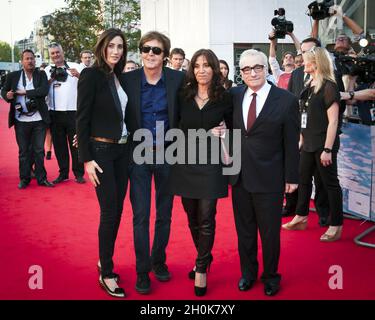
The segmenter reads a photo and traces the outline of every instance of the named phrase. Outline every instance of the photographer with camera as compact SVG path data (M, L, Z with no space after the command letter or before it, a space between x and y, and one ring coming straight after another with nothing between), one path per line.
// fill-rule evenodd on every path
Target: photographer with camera
M52 182L55 184L68 180L69 176L69 148L71 153L72 165L72 169L77 183L85 183L84 174L84 165L78 161L78 152L77 148L73 146L73 139L76 132L77 89L78 79L80 75L81 68L78 64L65 61L62 46L56 43L52 43L49 47L49 54L53 64L46 67L45 71L49 80L50 85L48 97L48 104L52 120L51 127L52 139L57 160L59 167L59 176Z
M285 89L289 88L288 87L289 80L293 71L295 68L295 57L293 53L288 51L283 54L282 64L283 70L281 70L280 66L276 58L276 48L277 42L276 33L274 29L269 35L270 42L269 61L273 76L274 76L278 87ZM292 39L295 45L297 53L301 52L300 51L300 44L298 40L292 32L286 32Z
M53 187L53 184L48 181L46 171L44 165L44 143L46 132L46 127L50 122L50 118L45 100L48 90L48 82L45 73L35 68L35 56L32 50L27 49L23 51L21 56L22 70L12 72L7 75L6 80L1 92L3 98L10 103L10 107L8 123L10 129L14 124L15 128L16 139L19 149L19 168L20 182L18 186L19 189L24 189L29 185L31 178L31 153L33 153L35 164L35 175L39 186Z
M350 29L353 32L355 39L359 40L362 35L364 30L353 20L346 15L342 10L342 7L338 5L334 5L330 6L331 2L327 1L322 6L320 10L314 9L317 7L310 7L313 3L309 5L310 15L314 19L312 29L311 36L317 38L319 33L319 21L332 16L336 16L340 20L344 22ZM335 40L334 53L347 55L352 49L352 42L349 36L345 34L340 27L340 31Z

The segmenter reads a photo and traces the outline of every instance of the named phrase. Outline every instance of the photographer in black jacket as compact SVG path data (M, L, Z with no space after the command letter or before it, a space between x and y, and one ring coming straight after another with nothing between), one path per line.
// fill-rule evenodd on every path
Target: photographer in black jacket
M22 63L23 69L9 74L6 79L5 84L1 92L2 97L11 104L9 114L9 128L15 126L16 139L19 147L19 160L20 182L17 188L22 189L27 187L30 182L31 164L31 152L33 153L35 162L35 175L40 186L53 187L53 184L48 181L46 171L44 165L44 144L46 132L46 127L50 123L50 119L47 106L45 102L45 98L48 92L48 81L45 73L35 68L35 56L32 50L25 49L22 53Z

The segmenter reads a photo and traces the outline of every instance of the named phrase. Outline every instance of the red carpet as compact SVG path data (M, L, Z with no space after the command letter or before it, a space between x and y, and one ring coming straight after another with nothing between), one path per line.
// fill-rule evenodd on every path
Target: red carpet
M72 179L51 189L37 186L34 179L26 190L18 190L18 152L13 129L7 130L8 105L0 99L0 137L1 141L0 158L0 231L0 272L2 279L0 289L0 299L110 299L99 286L96 265L98 254L97 230L99 217L98 206L93 188L90 184L78 185ZM373 224L346 219L342 240L334 243L321 243L318 238L326 230L318 226L316 213L310 214L308 230L299 232L281 231L282 246L279 271L282 275L282 289L276 297L268 298L263 294L263 286L259 280L253 289L244 293L237 290L237 282L240 276L239 259L237 253L237 241L230 198L219 201L217 219L217 234L213 251L214 261L208 276L208 292L205 298L222 300L299 299L375 299L375 250L355 245L352 239ZM118 238L115 259L115 271L120 274L129 299L151 299L165 300L194 299L193 282L186 277L194 263L195 253L179 197L175 201L171 235L168 250L168 265L173 277L169 283L160 283L151 274L152 294L145 296L137 294L134 288L136 275L133 245L131 207L127 196ZM343 290L333 290L329 289L329 268L333 265L340 265L343 271ZM43 271L43 290L33 290L29 288L29 267L39 265ZM54 154L52 160L46 162L49 180L53 180L59 174ZM373 233L366 240L375 242L375 237Z

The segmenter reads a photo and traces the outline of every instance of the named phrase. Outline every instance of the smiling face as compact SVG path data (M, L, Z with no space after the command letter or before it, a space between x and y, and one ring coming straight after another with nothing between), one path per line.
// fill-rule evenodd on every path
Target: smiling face
M196 61L193 67L194 67L194 74L197 81L198 85L210 85L211 82L213 77L213 70L211 66L209 64L205 56L204 55L200 55L196 60Z
M52 61L56 66L60 66L64 65L64 54L62 49L58 46L54 46L54 47L49 48L49 54Z
M241 62L241 74L243 80L248 87L254 91L258 90L265 84L266 80L266 68L264 65L264 61L261 55L253 55L249 56L245 56ZM247 67L254 68L246 71ZM245 71L242 70L245 68Z
M107 64L112 68L110 69L114 69L115 65L119 62L123 54L124 50L124 44L122 38L119 36L115 36L109 43L106 49L106 60Z
M162 43L157 40L153 39L155 40L150 40L144 43L142 47L157 47L161 49L163 51L159 54L155 54L152 49L148 51L150 52L144 53L142 50L141 55L141 56L143 63L145 69L152 70L162 70L164 59L164 49Z

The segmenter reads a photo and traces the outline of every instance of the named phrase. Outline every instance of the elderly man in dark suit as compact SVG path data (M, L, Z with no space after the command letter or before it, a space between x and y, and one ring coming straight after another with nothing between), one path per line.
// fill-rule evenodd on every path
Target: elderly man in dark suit
M15 126L16 139L19 149L19 167L20 181L18 187L20 189L24 189L29 185L31 178L31 157L33 152L35 164L35 175L40 186L53 187L54 185L47 180L47 174L44 165L44 144L47 126L50 122L48 110L45 100L45 98L48 93L48 81L45 73L35 68L35 56L32 50L27 49L22 52L22 70L16 71L8 74L5 84L1 92L4 99L10 103L9 120L8 118L9 128Z
M170 50L170 40L164 35L158 32L148 32L141 38L139 47L143 64L142 68L123 74L122 79L128 98L125 121L128 129L133 138L133 152L140 145L140 141L135 141L134 134L138 129L144 129L152 138L148 143L146 153L151 154L152 163L139 164L133 156L129 167L130 185L130 198L133 210L133 226L137 276L136 289L141 294L150 293L150 283L149 272L152 270L159 281L169 281L170 273L166 264L166 249L169 239L173 198L167 190L167 181L169 173L169 164L158 160L164 157L165 144L164 137L165 130L177 127L178 111L177 93L182 84L185 73L164 67ZM150 254L150 241L149 228L152 178L154 177L156 197L156 216L154 240Z
M230 177L233 188L232 197L236 228L238 236L238 246L242 276L238 284L239 290L243 291L250 290L257 278L258 271L257 250L257 233L259 229L262 244L264 271L261 278L264 284L264 293L269 296L275 295L279 290L281 275L277 272L280 252L280 234L282 205L284 192L293 192L297 187L299 154L298 147L299 133L298 102L296 97L286 91L268 83L266 79L268 67L267 58L262 52L251 49L242 53L240 60L241 75L246 85L238 87L232 89L233 105L233 129L241 129L241 170L239 174Z

